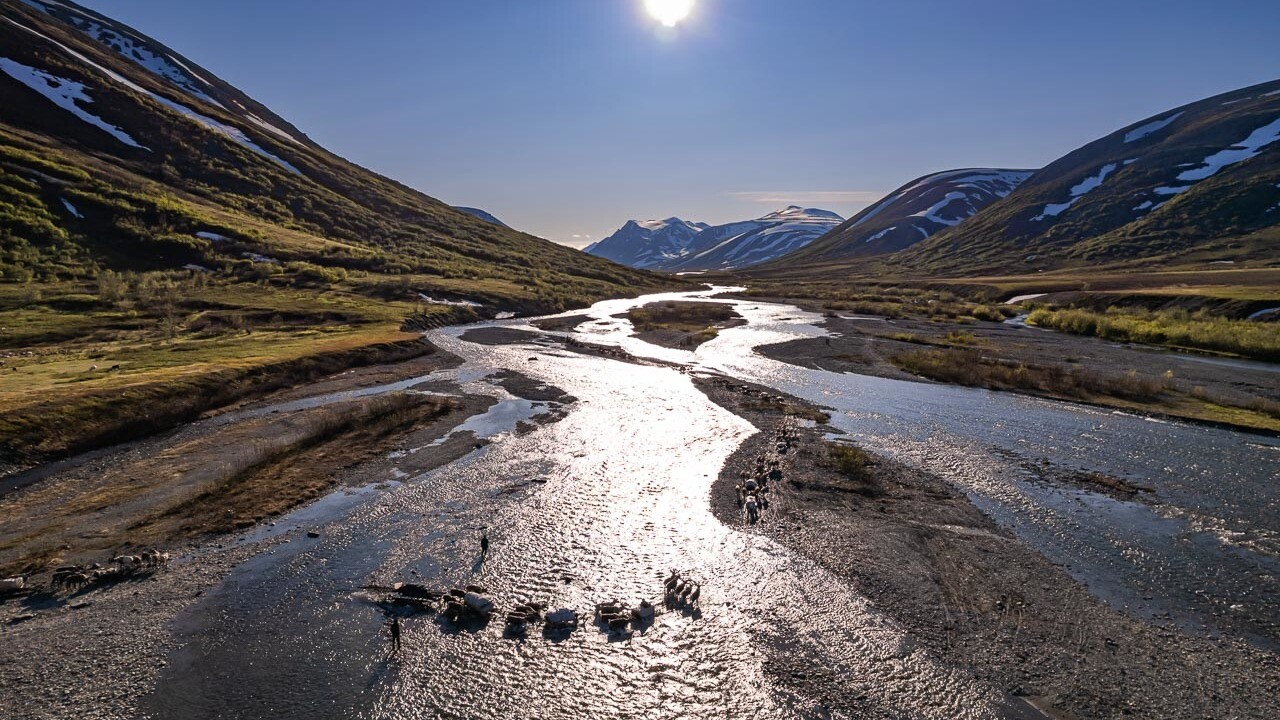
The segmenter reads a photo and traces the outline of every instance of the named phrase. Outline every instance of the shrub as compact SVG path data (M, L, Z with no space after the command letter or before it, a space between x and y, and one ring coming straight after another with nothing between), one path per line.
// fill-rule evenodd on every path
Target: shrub
M860 448L851 445L831 443L829 447L829 457L834 463L838 472L845 477L851 480L863 480L867 478L872 460L870 455Z
M992 322L1002 322L1006 317L1005 313L998 309L992 308L986 305L976 305L971 312L972 316L977 319Z

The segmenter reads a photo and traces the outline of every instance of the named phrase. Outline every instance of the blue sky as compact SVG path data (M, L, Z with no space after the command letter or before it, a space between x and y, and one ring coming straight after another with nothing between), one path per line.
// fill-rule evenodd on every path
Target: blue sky
M171 0L83 0L88 5L156 37L257 98L334 152L453 204L482 206L513 226L553 240L580 245L609 233L629 218L681 217L715 223L755 217L793 202L851 214L884 193L927 172L965 166L1038 167L1103 134L1185 102L1280 77L1280 0L1202 0L698 0L692 17L672 31L647 18L641 0L383 0L378 3L325 0L178 2Z

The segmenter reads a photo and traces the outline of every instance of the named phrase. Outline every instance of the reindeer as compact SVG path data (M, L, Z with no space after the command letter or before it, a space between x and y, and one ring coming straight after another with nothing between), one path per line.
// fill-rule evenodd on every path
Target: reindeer
M51 583L54 587L61 587L69 589L77 589L89 584L92 580L91 576L81 571L77 570L72 572L60 573L55 573Z
M664 589L669 595L680 582L680 575L673 569L670 576L664 580Z

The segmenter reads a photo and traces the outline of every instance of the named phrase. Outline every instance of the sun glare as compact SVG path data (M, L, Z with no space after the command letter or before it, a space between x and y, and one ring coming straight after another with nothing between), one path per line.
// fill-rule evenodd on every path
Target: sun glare
M667 27L674 27L680 22L688 17L692 10L696 0L644 0L645 7L650 15Z

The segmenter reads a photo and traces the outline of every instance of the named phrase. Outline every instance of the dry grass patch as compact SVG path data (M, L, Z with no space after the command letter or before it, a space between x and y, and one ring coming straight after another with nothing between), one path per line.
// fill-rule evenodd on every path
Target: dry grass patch
M651 304L628 311L625 316L632 324L637 334L648 334L651 341L671 347L693 348L716 337L720 329L741 323L742 319L729 304L681 301L668 301Z
M359 463L377 451L385 438L425 421L435 419L459 407L454 399L395 392L331 412L307 415L300 434L284 442L264 440L247 447L221 482L181 503L145 518L130 529L134 538L152 538L155 542L242 530L318 496L334 485L333 471Z
M1168 379L1148 379L1133 371L1118 375L1095 373L1080 368L1048 364L1034 365L984 356L975 350L930 350L900 353L891 357L893 363L907 372L938 381L999 390L1031 390L1059 397L1087 399L1096 396L1108 396L1132 400L1159 400L1170 388Z
M1224 353L1267 361L1280 361L1280 323L1229 319L1210 315L1204 312L1190 313L1184 310L1158 311L1113 308L1104 312L1082 309L1038 309L1030 314L1029 323L1073 334L1098 337L1117 342L1131 342Z

